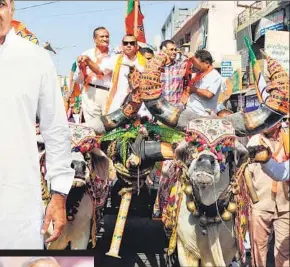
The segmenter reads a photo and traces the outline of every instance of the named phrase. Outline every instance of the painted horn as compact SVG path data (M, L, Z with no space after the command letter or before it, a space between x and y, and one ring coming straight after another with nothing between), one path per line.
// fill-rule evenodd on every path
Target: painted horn
M166 100L161 94L162 92L160 79L162 70L166 64L170 62L168 55L162 52L156 56L150 61L145 65L144 72L141 74L140 85L141 98L144 102L147 108L154 117L155 117L161 122L170 127L175 127L179 128L184 129L189 121L195 117L195 114L191 113L190 116L186 116L182 116L184 111L175 107ZM186 121L182 119L186 117Z
M124 101L124 103L121 107L121 108L114 112L110 113L111 114L101 116L101 120L103 124L106 131L108 131L116 128L126 123L131 119L135 118L142 104L141 95L139 89L137 86L133 88L132 82L129 78L129 85L131 89L131 93L128 95Z
M257 134L264 130L268 129L275 125L276 124L282 119L282 115L275 113L267 107L265 106L261 106L260 108L254 111L246 113L241 112L235 113L229 116L225 117L226 118L230 121L231 121L236 131L236 135L241 137L243 136L247 136Z
M285 91L289 91L289 79L285 80L285 76L287 76L278 62L273 60L271 61L268 56L267 59L271 82L267 84L263 76L258 62L249 41L246 37L245 41L248 48L251 64L253 68L256 86L256 91L261 107L257 110L247 113L236 113L226 117L232 122L238 136L244 136L256 134L273 126L282 119L285 107L283 106L287 105L287 111L289 104L288 102L289 98L285 99L284 98ZM284 93L280 90L276 90L279 88L284 85ZM281 79L277 83L275 80L277 77ZM272 97L275 90L276 92L276 97ZM281 96L283 100L279 103Z

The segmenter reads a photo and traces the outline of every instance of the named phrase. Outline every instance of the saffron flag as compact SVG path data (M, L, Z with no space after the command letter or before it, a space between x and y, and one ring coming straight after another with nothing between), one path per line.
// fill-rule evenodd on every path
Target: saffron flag
M265 103L270 95L268 91L266 90L267 84L262 74L260 66L253 51L251 44L247 37L245 37L245 42L248 48L250 63L252 66L254 74L256 87L256 92L260 103Z
M145 33L144 30L143 21L144 17L142 13L141 14L140 1L138 0L128 0L127 3L127 12L125 20L126 34L130 34L135 35L136 38L138 42L146 43ZM135 8L138 8L137 17L136 21L135 19ZM135 22L137 22L137 27L135 24ZM136 32L135 33L135 29L136 27Z

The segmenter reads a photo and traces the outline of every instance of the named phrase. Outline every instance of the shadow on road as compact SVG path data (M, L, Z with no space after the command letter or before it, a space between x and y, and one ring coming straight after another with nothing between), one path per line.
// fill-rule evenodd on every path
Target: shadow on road
M154 221L147 217L128 217L124 233L121 247L119 255L123 258L119 259L111 257L105 255L109 250L111 239L113 234L116 217L115 215L105 215L104 218L105 228L105 232L102 238L97 242L95 262L97 267L112 267L116 266L121 267L165 267L164 249L167 245L166 237L165 237L162 224L158 221Z

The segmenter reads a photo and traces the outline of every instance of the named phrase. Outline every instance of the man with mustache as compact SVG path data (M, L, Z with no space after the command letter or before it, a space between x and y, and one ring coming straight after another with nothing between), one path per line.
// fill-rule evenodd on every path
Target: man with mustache
M195 54L194 60L192 62L193 69L195 73L189 84L182 97L182 101L185 105L187 102L187 107L193 110L197 114L203 116L208 116L212 112L216 112L218 96L219 96L221 89L222 81L221 76L218 71L214 69L212 65L213 61L212 55L206 50L198 50Z
M82 97L82 109L85 121L88 126L92 126L96 117L100 117L104 111L109 92L111 79L111 74L96 74L93 70L92 66L101 64L105 57L110 57L109 52L109 31L104 27L97 27L93 32L93 36L95 44L96 44L95 48L90 49L84 52L78 59L78 69L75 73L74 80L78 83L83 84Z
M70 134L57 75L54 65L47 51L15 34L15 30L10 26L14 13L14 0L0 0L0 87L3 91L0 113L5 114L1 119L1 126L0 137L2 141L0 157L0 209L1 213L0 220L0 249L43 249L44 243L42 234L46 232L52 221L54 225L53 235L45 242L55 241L60 235L66 222L66 197L71 187L74 176L74 171L71 167L72 160L71 155ZM41 193L41 185L39 159L35 129L35 120L38 115L40 130L45 141L47 174L46 178L50 184L52 196L51 200L47 207L43 226L43 207Z

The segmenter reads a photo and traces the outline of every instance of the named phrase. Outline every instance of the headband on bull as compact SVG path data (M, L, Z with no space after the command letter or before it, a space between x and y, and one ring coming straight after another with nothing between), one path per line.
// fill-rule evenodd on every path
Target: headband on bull
M235 145L236 136L235 135L235 130L232 125L232 123L225 119L216 119L218 118L208 119L210 118L202 119L202 118L193 120L188 124L186 132L186 136L185 141L194 145L194 155L198 156L197 155L203 151L209 151L215 155L217 160L220 165L220 170L223 171L226 169L226 161L228 153L234 149Z

